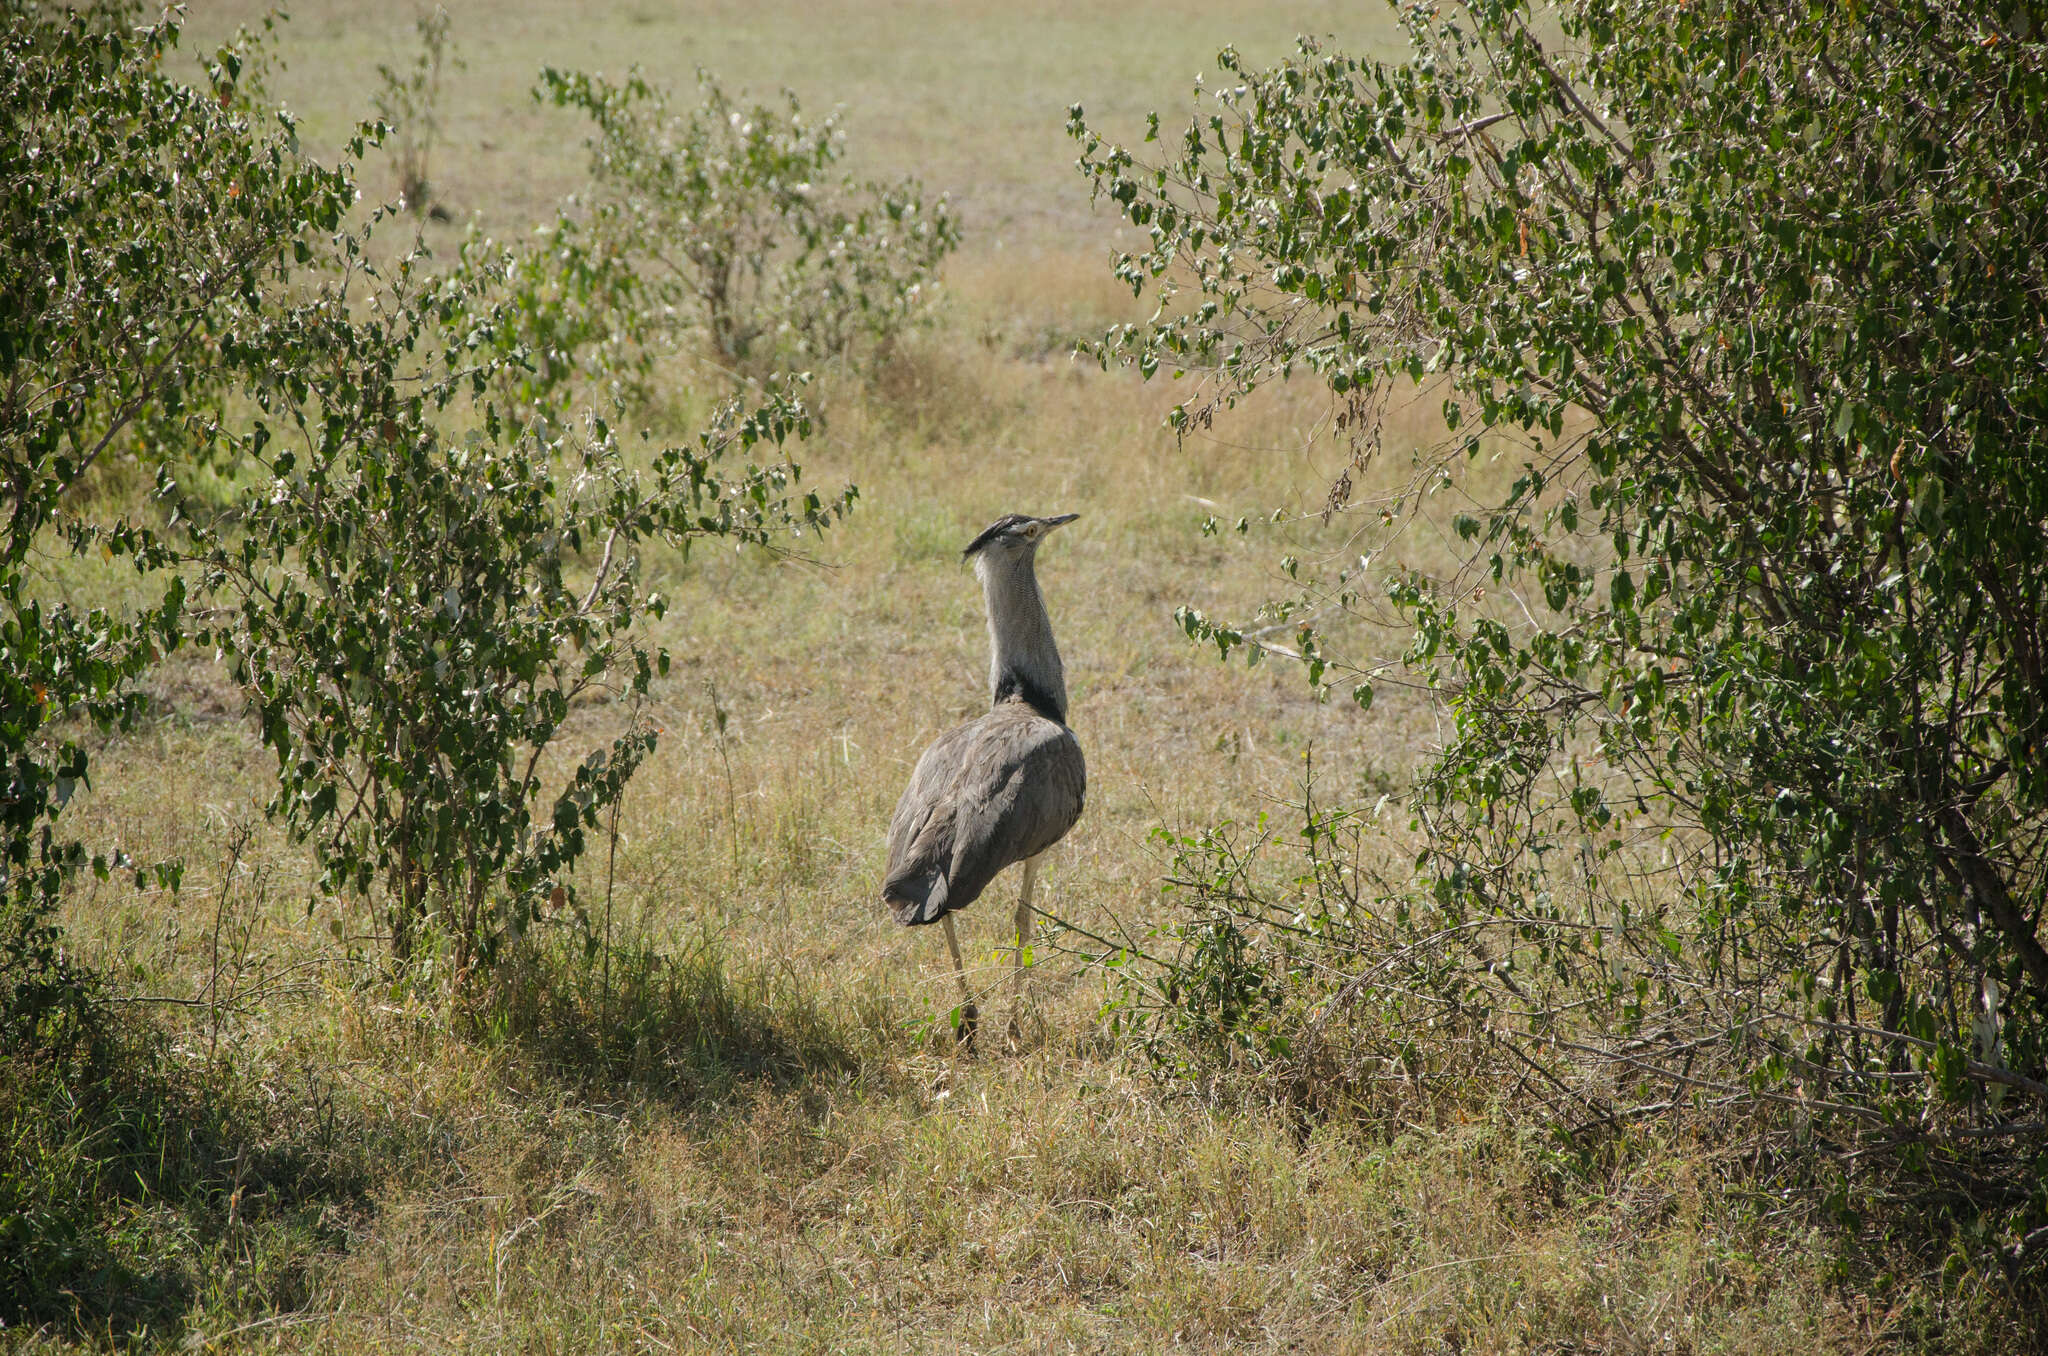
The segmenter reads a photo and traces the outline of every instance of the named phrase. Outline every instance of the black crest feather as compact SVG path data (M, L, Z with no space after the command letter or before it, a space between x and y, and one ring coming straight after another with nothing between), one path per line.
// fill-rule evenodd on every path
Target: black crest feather
M975 538L962 552L962 559L971 558L995 538L1025 523L1032 521L1031 516L1013 513L1005 515L993 523Z

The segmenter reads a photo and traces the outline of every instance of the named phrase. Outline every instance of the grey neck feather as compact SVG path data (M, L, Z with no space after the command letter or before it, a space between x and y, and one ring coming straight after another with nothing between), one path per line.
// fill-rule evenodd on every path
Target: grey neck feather
M1067 705L1063 668L1035 573L1032 550L1011 554L986 551L976 555L976 570L984 586L991 642L991 702L1019 696L1064 725Z

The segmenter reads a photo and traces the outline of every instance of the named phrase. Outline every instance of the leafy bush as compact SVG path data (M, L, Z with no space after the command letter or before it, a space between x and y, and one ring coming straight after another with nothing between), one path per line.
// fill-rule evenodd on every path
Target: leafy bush
M944 199L927 205L917 182L857 183L837 173L844 146L836 116L811 123L791 94L784 108L736 103L708 73L698 72L700 104L681 111L637 74L617 85L598 76L547 69L536 96L585 113L596 123L591 165L596 188L587 230L627 269L634 301L624 320L642 346L669 338L677 320L700 329L717 355L729 361L822 360L844 355L861 344L885 344L911 320L959 236Z
M294 377L261 399L288 427L252 426L244 455L267 473L227 537L206 533L206 589L235 601L234 620L209 631L250 693L266 743L278 757L279 791L270 809L314 845L328 887L368 896L380 885L394 955L412 957L426 927L450 945L457 975L495 958L500 941L520 933L583 850L585 836L656 741L652 729L635 724L579 763L536 824L546 755L577 703L593 693L643 694L668 657L645 646L636 627L665 607L633 578L638 546L655 538L684 547L707 535L768 546L781 533L821 529L849 507L853 490L834 503L790 490L801 471L785 461L726 472L724 458L807 432L803 407L785 393L745 416L729 405L693 448L663 448L634 470L602 419L573 441L552 425L507 426L486 398L500 364L488 335L505 306L459 279L428 280L408 258L387 284L362 263L289 319ZM360 279L376 304L360 307L350 288Z
M89 773L86 732L126 725L140 708L134 682L184 635L185 584L177 576L155 585L147 602L127 613L47 602L39 595L32 554L41 547L120 554L151 575L172 559L161 533L132 515L96 521L76 510L81 486L115 457L200 457L225 391L268 358L244 342L258 312L318 231L332 230L353 198L347 173L300 161L290 119L260 117L238 86L253 52L246 37L218 51L197 88L163 73L179 32L171 20L141 26L134 6L107 3L74 13L11 6L0 61L0 303L0 350L8 375L0 385L0 475L8 486L0 546L0 892L8 923L10 1041L50 995L41 985L62 975L44 918L69 874L89 864L103 874L125 863L63 835L57 821Z
M364 232L341 229L356 196L351 168L323 169L300 158L289 118L270 118L235 82L261 46L248 38L219 52L204 90L165 77L175 26L131 30L132 11L118 6L60 18L23 10L8 28L6 180L10 379L0 401L11 506L0 548L0 677L8 947L44 978L63 975L45 921L68 873L89 863L103 875L122 863L56 836L53 822L86 774L82 725L119 726L139 709L133 681L188 634L183 571L132 616L45 605L30 571L30 552L48 539L130 555L145 572L188 566L229 613L200 627L245 681L281 777L272 811L313 842L332 888L383 886L393 948L409 956L430 918L460 970L488 961L581 852L584 832L653 744L653 732L633 726L575 768L538 826L531 809L571 703L600 689L640 693L665 661L635 630L663 604L633 581L638 546L715 536L759 544L826 526L851 503L793 491L798 469L784 460L728 468L727 460L807 431L803 407L782 390L748 413L727 407L695 444L628 459L601 418L573 441L555 425L509 425L488 398L504 370L533 366L507 325L522 299L486 270L433 279L415 255L384 276L367 262ZM172 524L89 521L66 506L95 463L139 442ZM186 466L216 456L256 470L254 489L230 514L195 522L177 481ZM8 988L10 1029L47 1007L39 978ZM358 157L380 129L362 128L350 149Z
M25 1051L67 1048L90 1033L99 1015L93 1003L95 980L66 954L60 929L52 919L50 901L30 891L0 894L0 1047Z
M493 387L505 409L529 418L564 419L579 399L596 395L640 407L649 400L648 380L656 351L639 310L646 302L644 287L629 255L610 234L593 230L575 214L564 210L524 248L510 248L474 232L464 241L453 274L468 285L503 299L491 334L499 361L494 366Z
M1592 1064L1608 1112L1686 1099L1775 1102L1820 1116L1844 1136L1906 1153L1952 1132L2021 1145L2048 1095L2048 949L2043 946L2042 848L2048 843L2048 533L2048 252L2048 67L2032 10L1923 0L1818 9L1584 1L1557 10L1558 43L1520 3L1405 10L1415 57L1387 65L1303 46L1297 59L1260 71L1225 52L1226 83L1153 166L1073 120L1087 174L1153 242L1118 262L1119 277L1163 301L1155 320L1108 334L1102 357L1202 378L1174 421L1186 429L1259 385L1305 371L1328 385L1355 453L1326 504L1363 533L1368 555L1278 606L1282 615L1369 613L1369 577L1414 628L1407 660L1449 707L1454 732L1414 795L1416 881L1382 903L1398 944L1443 957L1431 992L1517 1034L1518 1053L1567 1079ZM1417 452L1414 479L1382 498L1354 503L1392 392L1414 387L1441 403L1446 440ZM1446 575L1403 564L1402 529L1441 492L1459 564ZM1373 665L1326 627L1296 623L1317 690L1347 670L1368 703ZM1188 612L1183 624L1228 652L1248 631ZM1344 987L1346 1003L1397 991L1420 974ZM1701 1072L1707 1050L1734 1053L1720 1075Z

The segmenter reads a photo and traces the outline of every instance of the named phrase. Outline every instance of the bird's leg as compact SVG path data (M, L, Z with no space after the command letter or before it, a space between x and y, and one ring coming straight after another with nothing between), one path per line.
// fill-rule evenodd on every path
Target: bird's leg
M971 1049L978 1024L978 1010L967 983L964 963L950 912L941 915L941 921L953 962L956 979L962 996L960 1025L957 1034L962 1045Z
M1021 1015L1024 1003L1026 955L1030 950L1035 912L1033 898L1039 857L1034 856L1024 861L1022 890L1015 914L1016 934L1013 1005L1010 1034L1013 1041L1021 1037Z

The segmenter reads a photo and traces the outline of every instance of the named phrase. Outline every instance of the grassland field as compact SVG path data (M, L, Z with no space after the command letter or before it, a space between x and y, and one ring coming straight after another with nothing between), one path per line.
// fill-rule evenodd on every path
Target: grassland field
M1402 786L1438 734L1427 698L1395 682L1369 711L1312 701L1298 670L1220 666L1174 626L1179 603L1240 617L1280 590L1280 554L1340 555L1348 535L1310 515L1343 457L1313 390L1279 389L1180 443L1160 423L1173 390L1068 358L1068 340L1127 317L1131 301L1106 266L1120 226L1091 205L1063 128L1070 103L1130 134L1154 107L1172 124L1220 45L1276 58L1300 31L1391 53L1392 12L1339 4L651 3L450 4L458 66L446 74L431 178L452 219L420 228L445 253L467 228L520 236L584 181L583 126L528 96L541 66L642 72L681 90L699 65L757 96L788 86L815 112L841 108L855 169L949 192L966 228L932 321L878 380L822 383L823 427L797 455L818 485L858 484L859 508L806 563L712 549L643 563L674 600L655 636L678 660L652 701L666 736L625 797L616 860L587 859L581 893L626 949L607 987L536 977L522 999L537 1037L458 1031L429 994L378 984L368 913L315 893L306 854L262 821L271 761L210 655L180 654L155 678L153 718L101 747L75 829L191 868L176 897L83 881L66 910L74 945L131 996L229 1002L154 1010L234 1131L204 1129L233 1185L206 1211L137 1201L105 1282L40 1332L0 1332L4 1349L181 1342L187 1350L1015 1352L1866 1352L1903 1341L1905 1305L1795 1207L1740 1190L1709 1146L1647 1131L1599 1175L1575 1176L1484 1087L1422 1097L1391 1127L1302 1126L1258 1103L1159 1085L1110 1038L1098 1013L1107 985L1075 933L1038 948L1022 1042L961 1057L945 1032L952 982L941 938L892 926L877 897L887 815L923 745L987 700L980 593L958 549L1004 511L1082 514L1040 557L1090 775L1088 812L1041 876L1042 906L1096 933L1139 937L1170 914L1154 830L1247 819L1284 801L1311 750L1324 787L1362 797ZM329 155L368 108L379 65L412 59L414 6L312 0L280 27L272 93L297 113L308 149ZM1008 879L961 920L977 983L995 988L1007 966ZM1382 474L1395 485L1430 424L1423 399L1393 418ZM187 34L193 52L263 13L257 5L195 4ZM565 757L599 741L622 715L601 705L580 711ZM1428 511L1403 545L1426 568L1451 559ZM110 577L56 560L52 588L103 595ZM1394 629L1348 634L1355 655L1397 657L1406 640ZM1376 848L1398 862L1406 829L1392 814ZM388 161L370 159L365 187L395 192ZM1203 535L1208 517L1255 527Z

